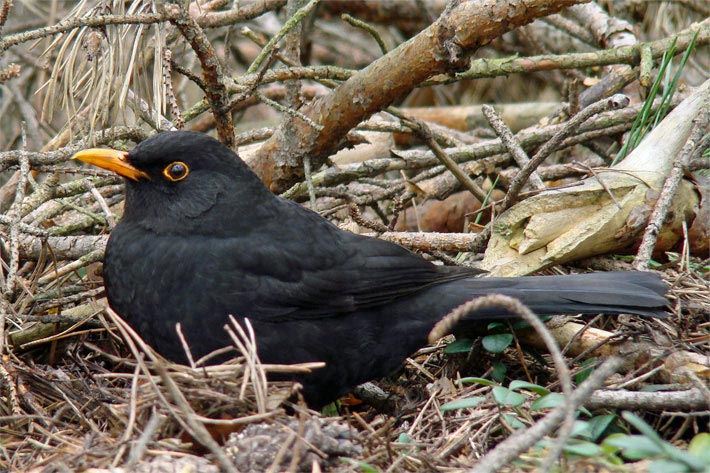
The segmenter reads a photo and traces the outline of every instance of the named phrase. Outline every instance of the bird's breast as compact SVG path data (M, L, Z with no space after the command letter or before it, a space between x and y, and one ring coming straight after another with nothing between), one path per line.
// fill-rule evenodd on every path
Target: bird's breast
M105 285L109 304L127 322L154 348L168 358L180 361L184 360L184 353L176 331L177 324L194 349L193 355L200 356L229 343L223 328L229 313L236 313L239 307L234 306L234 288L221 283L215 273L218 259L210 243L196 238L171 235L157 235L139 228L118 225L108 241L104 266Z

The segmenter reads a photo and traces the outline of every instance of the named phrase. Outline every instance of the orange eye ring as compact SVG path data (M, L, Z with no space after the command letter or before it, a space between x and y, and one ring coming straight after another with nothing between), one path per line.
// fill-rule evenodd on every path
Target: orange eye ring
M189 173L189 166L185 163L180 161L176 161L164 167L163 173L164 177L170 181L175 182L183 180Z

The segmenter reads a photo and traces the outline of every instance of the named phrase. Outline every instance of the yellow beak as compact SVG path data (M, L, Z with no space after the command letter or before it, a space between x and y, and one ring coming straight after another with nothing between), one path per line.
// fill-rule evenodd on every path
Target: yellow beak
M113 172L126 178L136 181L142 178L150 179L146 173L131 165L127 160L127 152L110 149L96 148L83 150L75 154L71 159L76 159L87 163Z

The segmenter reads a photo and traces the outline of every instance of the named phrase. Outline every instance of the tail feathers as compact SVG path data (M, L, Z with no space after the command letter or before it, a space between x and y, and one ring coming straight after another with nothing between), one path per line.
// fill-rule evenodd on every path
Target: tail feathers
M481 295L496 293L507 295L519 299L538 315L577 314L616 314L625 313L653 317L666 317L668 302L665 296L668 290L666 283L655 273L629 271L627 272L605 272L586 274L555 276L535 276L512 278L483 278L469 279L462 282L468 286L469 293ZM475 315L476 319L489 319L506 318L512 315L495 308L480 311Z

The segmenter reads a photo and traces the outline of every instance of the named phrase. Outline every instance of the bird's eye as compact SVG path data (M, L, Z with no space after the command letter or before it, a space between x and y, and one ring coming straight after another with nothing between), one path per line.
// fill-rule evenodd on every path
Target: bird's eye
M163 171L163 175L169 180L174 182L179 181L185 178L189 173L189 167L185 163L178 161L172 163L165 167Z

